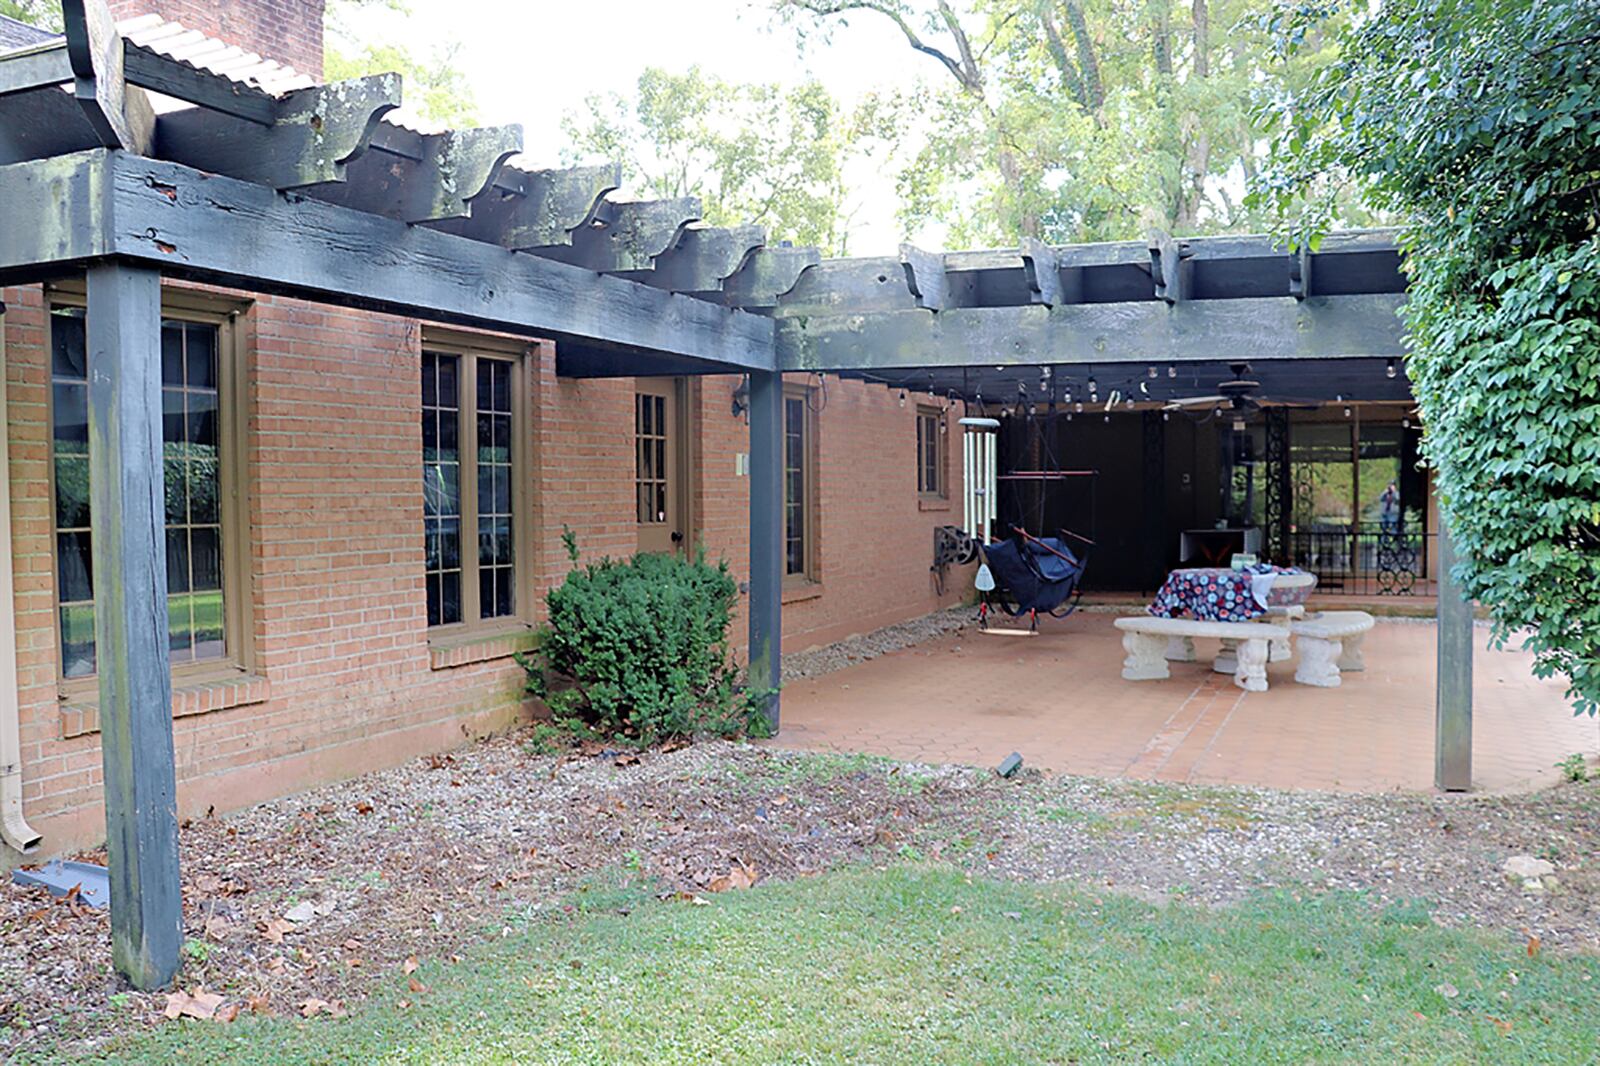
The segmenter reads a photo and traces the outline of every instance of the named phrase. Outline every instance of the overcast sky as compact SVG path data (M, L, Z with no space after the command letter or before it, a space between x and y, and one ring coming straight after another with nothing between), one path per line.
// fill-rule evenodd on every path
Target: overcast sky
M523 123L528 160L535 165L558 165L564 145L560 120L592 93L614 91L630 96L639 73L649 65L680 72L695 64L729 80L797 82L814 75L847 102L875 88L901 86L937 73L933 60L914 54L885 20L862 17L835 33L831 45L814 44L803 57L797 50L792 31L772 20L764 0L408 0L410 15L401 18L386 12L362 13L361 29L404 43L423 56L438 42L459 41L457 65L473 83L485 123ZM901 235L895 222L892 177L862 178L861 204L852 233L851 254L892 254Z

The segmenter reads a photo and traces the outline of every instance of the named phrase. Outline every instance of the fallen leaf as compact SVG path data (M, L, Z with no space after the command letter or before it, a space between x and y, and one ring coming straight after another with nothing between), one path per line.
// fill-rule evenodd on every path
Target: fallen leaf
M408 979L407 988L414 994L422 994L427 990L427 986L414 976Z
M210 1019L216 1014L224 999L220 994L205 992L203 988L198 986L188 992L179 990L167 994L165 1007L162 1014L169 1019L175 1019L184 1016L205 1020Z
M350 938L343 942L344 949L353 951L359 948L359 941L354 938Z
M398 1001L396 1005L398 1009L404 1010L409 1009L411 1005L409 1000L402 999Z
M263 937L271 943L282 943L285 933L292 931L296 928L292 922L281 919L274 919L259 924Z
M1435 991L1446 999L1455 999L1459 994L1458 989L1452 984L1447 981L1435 987Z
M1503 1036L1510 1036L1513 1028L1513 1023L1509 1021L1505 1021L1491 1016L1485 1016L1493 1023Z
M241 1009L239 1004L233 1003L219 1009L215 1015L215 1020L224 1024L234 1022L239 1014Z
M731 868L728 874L714 878L707 885L707 890L714 893L735 890L746 889L754 885L757 880L757 875L754 869L744 865L740 864Z
M1541 939L1536 935L1530 935L1527 942L1526 950L1529 957L1533 957L1537 956L1541 948Z
M207 919L204 928L204 935L211 939L220 941L226 939L233 931L233 927L226 921L220 917L214 915Z
M246 1005L251 1012L255 1014L267 1014L271 1013L270 1001L269 997L262 995L256 995L248 998Z
M299 1005L299 1011L303 1017L310 1018L321 1012L326 1011L332 1013L332 1004L327 1001L316 998L308 998Z
M194 884L195 890L204 895L212 895L218 893L222 887L222 879L214 875L202 874L196 877Z
M402 969L404 974L409 975L415 972L419 967L419 962L416 956L410 956L403 962Z
M363 959L353 957L346 960L347 967L351 969L361 968L364 964Z
M356 804L354 808L357 814L365 816L373 813L374 807L371 803L363 801Z
M639 765L640 761L638 754L628 753L624 753L617 756L614 760L614 765L618 767L626 767Z

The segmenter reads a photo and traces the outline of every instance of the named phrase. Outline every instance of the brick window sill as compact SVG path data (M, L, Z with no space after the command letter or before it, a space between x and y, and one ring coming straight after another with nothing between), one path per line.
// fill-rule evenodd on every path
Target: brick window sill
M919 497L918 508L920 512L946 512L952 509L951 501L947 498L941 497Z
M175 685L172 694L172 714L175 719L243 706L268 702L270 698L270 685L265 678L252 675L183 682ZM100 729L99 722L98 699L92 695L61 703L61 738L65 739L98 733Z
M781 591L780 603L784 605L816 599L821 597L825 591L821 582L806 580L798 580L792 583L785 583Z
M440 670L511 657L515 653L533 651L538 643L536 634L524 625L514 629L496 633L482 633L430 640L429 650L431 670Z

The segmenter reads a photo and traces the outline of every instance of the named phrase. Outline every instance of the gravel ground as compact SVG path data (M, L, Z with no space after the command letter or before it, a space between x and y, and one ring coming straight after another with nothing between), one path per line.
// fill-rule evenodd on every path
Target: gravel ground
M958 606L868 633L851 637L836 643L785 656L782 665L783 681L790 681L813 678L964 629L975 625L976 607Z
M980 769L903 764L871 757L799 753L713 741L635 756L591 749L562 756L529 755L525 731L229 816L190 823L182 835L188 945L182 986L223 994L224 1009L295 1013L317 999L343 1010L404 969L407 958L442 959L571 901L573 892L601 875L643 878L665 896L707 894L751 881L804 876L845 862L920 859L954 863L978 873L1027 881L1066 881L1162 901L1181 898L1221 906L1261 889L1366 891L1378 907L1423 899L1441 924L1483 927L1517 939L1538 936L1545 950L1600 951L1600 787L1586 783L1519 797L1358 796L1173 786L1029 774L1008 782ZM0 894L0 1052L61 1041L78 1050L128 1025L159 1024L165 997L123 992L111 972L105 914L9 885ZM1544 857L1558 868L1537 891L1502 877L1500 864L1513 853Z

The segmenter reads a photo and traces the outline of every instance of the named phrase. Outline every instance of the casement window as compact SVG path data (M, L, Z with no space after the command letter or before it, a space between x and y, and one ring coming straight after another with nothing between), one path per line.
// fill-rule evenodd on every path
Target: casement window
M816 579L815 564L815 493L814 420L808 391L789 388L784 397L785 572L788 579L800 581Z
M205 310L211 301L195 296L192 309L178 295L179 308L165 306L161 328L164 480L170 664L176 674L244 668L248 635L244 621L247 556L241 499L242 376L230 313ZM84 312L81 306L54 306L50 320L52 463L56 560L55 581L61 674L69 681L96 674L94 573L91 561L88 434L88 361Z
M927 407L917 407L917 473L919 494L931 497L943 497L947 495L946 471L946 436L942 429L944 415L938 409Z
M526 406L521 395L523 371L519 356L505 352L442 347L429 343L423 351L421 389L425 573L428 626L433 627L493 625L519 619L525 610L523 571L518 567L527 556L523 543L527 521L523 487Z

